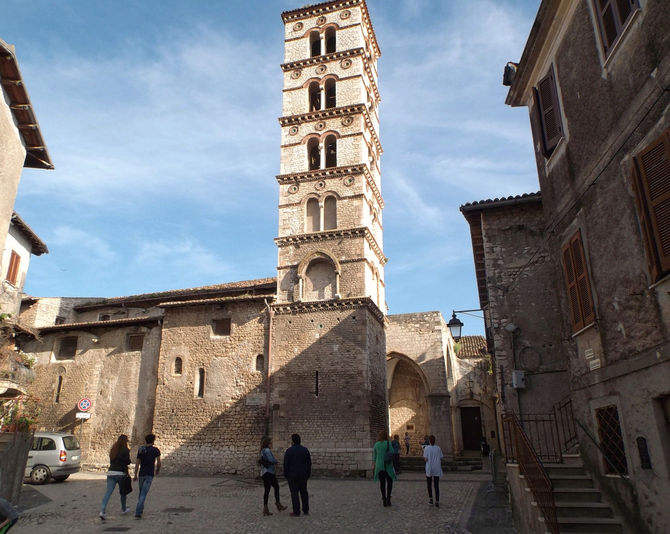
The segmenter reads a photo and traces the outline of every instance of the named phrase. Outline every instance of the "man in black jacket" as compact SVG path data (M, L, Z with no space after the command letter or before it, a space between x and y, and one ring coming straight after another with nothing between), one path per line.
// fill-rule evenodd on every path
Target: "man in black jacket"
M300 499L302 502L302 512L307 516L309 512L309 498L307 490L307 480L311 474L311 457L307 448L301 445L301 437L297 434L292 434L291 439L293 445L287 449L284 455L284 465L283 463L284 475L288 482L291 495L293 511L290 515L295 517L300 516Z

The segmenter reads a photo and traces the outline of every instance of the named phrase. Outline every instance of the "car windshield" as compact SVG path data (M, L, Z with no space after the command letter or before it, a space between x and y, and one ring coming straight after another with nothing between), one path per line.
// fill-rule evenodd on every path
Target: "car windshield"
M67 450L76 450L80 449L80 446L78 440L73 436L64 436L63 438L63 442L66 449Z

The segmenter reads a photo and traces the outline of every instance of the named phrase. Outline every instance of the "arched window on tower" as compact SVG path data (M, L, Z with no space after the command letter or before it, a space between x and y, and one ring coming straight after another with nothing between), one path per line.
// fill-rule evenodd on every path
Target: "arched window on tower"
M320 167L320 161L319 142L317 138L313 138L308 141L307 145L308 163L308 170L318 170Z
M261 372L264 370L265 366L265 360L263 355L261 354L260 354L256 356L255 363L255 370Z
M306 232L316 232L320 230L320 209L318 200L314 198L310 198L307 202L306 207L306 223L305 228Z
M325 144L326 156L326 160L325 164L326 168L335 167L337 166L337 154L336 137L333 135L331 135L326 138Z
M312 82L309 86L309 112L318 111L321 109L321 92L320 87L318 82Z
M321 44L320 33L317 31L312 31L309 38L310 46L310 51L311 57L315 57L321 55Z
M178 376L182 375L182 368L183 364L182 359L181 357L176 357L174 361L173 368L173 373L171 374Z
M334 27L327 28L325 33L326 47L326 52L327 54L336 52L336 31Z
M337 217L336 208L337 202L335 196L326 196L324 203L324 230L337 229Z
M332 108L336 107L336 81L331 78L326 80L325 87L325 108Z
M305 277L303 295L304 299L309 301L314 300L325 300L335 298L336 293L337 279L336 273L331 262L322 259L318 259L311 262L305 273Z

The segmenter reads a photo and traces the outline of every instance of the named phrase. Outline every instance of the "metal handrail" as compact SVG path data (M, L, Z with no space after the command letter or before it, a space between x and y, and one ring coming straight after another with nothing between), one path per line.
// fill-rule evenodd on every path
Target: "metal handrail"
M533 496L545 519L546 525L552 534L559 534L556 506L554 498L552 482L518 419L514 413L504 413L502 419L506 429L508 430L513 448L513 455L519 464L519 468L526 479Z

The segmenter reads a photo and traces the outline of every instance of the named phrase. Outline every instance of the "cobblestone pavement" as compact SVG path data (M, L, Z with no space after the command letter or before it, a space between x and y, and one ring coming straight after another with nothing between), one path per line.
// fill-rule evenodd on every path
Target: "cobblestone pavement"
M24 486L21 507L25 510L11 534L46 534L115 532L172 534L185 532L208 533L274 532L291 533L416 533L477 534L477 530L466 529L472 513L478 513L477 495L485 495L486 474L447 474L441 481L441 508L428 506L425 478L421 473L403 473L393 487L393 507L383 508L377 483L364 479L336 479L314 478L309 480L310 516L290 517L290 496L286 482L280 479L281 500L289 509L280 513L274 510L271 517L262 516L262 482L234 477L205 478L168 476L155 478L147 499L143 519L137 520L133 518L137 495L137 488L128 497L129 514L121 516L118 489L109 501L106 522L98 518L100 502L105 488L104 475L93 473L78 473L63 483L53 483L43 486ZM512 532L498 522L480 531L487 534ZM488 510L491 501L481 504Z

